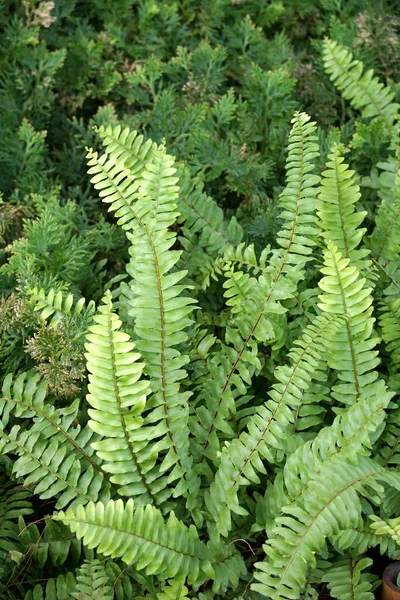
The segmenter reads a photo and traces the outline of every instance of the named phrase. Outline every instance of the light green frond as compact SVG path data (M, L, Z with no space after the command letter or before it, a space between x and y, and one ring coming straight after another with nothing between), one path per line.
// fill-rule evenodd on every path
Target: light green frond
M136 343L146 363L145 372L152 380L152 392L147 404L146 424L151 424L154 438L158 440L154 452L162 452L160 472L169 471L168 484L179 479L178 485L168 491L176 496L186 493L188 483L185 478L190 469L188 419L188 394L179 391L179 380L187 375L183 369L188 359L175 348L187 339L186 329L191 323L190 314L194 300L181 293L188 287L179 282L186 276L186 271L172 271L180 258L180 252L171 249L176 240L176 233L170 230L179 214L176 210L179 189L176 184L178 180L175 176L174 158L168 155L163 148L152 145L142 146L135 136L119 131L108 132L103 141L110 156L105 155L99 160L95 154L89 152L89 173L96 173L92 180L106 203L111 203L110 210L116 211L120 226L129 231L131 261L127 269L133 280L132 286L133 296L130 300L130 313L134 319L134 329L138 339ZM144 163L143 151L150 162ZM165 483L161 488L167 490Z
M171 511L167 521L164 520L160 511L150 505L136 507L133 500L129 499L124 506L122 500L110 500L107 504L99 503L89 503L86 507L80 506L75 510L69 509L65 512L59 512L54 518L66 524L89 549L94 548L103 555L121 559L126 563L135 565L137 570L145 570L146 574L158 575L162 579L176 578L187 579L188 583L195 583L203 569L209 576L213 573L207 558L206 548L199 540L195 526L186 527Z
M367 229L359 227L364 219L366 212L356 211L354 206L361 196L359 187L355 182L355 172L349 169L348 165L344 163L344 159L341 155L339 147L335 146L329 155L326 167L322 174L321 189L319 196L321 203L318 213L323 231L322 235L326 241L331 240L344 257L350 259L352 265L366 273L371 266L371 262L366 260L369 252L366 248L358 248Z
M348 555L343 557L338 557L330 568L325 573L322 578L322 582L326 582L332 596L338 600L374 600L375 596L372 590L372 583L376 580L376 576L370 573L362 572L371 566L373 562L371 558Z
M381 119L389 135L392 135L392 127L398 116L399 105L393 102L395 95L389 88L384 86L373 74L372 70L364 71L363 65L359 60L354 60L351 52L336 42L326 38L323 47L323 57L325 69L337 88L341 91L344 98L350 101L355 108L360 110L363 118Z
M74 297L72 293L67 295L60 291L56 293L53 288L46 294L44 289L33 288L24 291L34 305L34 310L40 313L40 319L47 321L51 316L50 326L54 326L61 320L64 315L75 315L84 314L88 318L93 315L95 309L95 305L94 301L90 301L85 307L85 298L80 298L74 305Z
M336 335L334 340L328 340L328 365L338 373L338 383L332 386L332 396L339 402L349 405L353 404L360 397L366 398L384 393L384 384L379 378L375 367L379 364L378 353L375 349L379 339L372 336L373 332L372 303L371 288L365 286L365 279L359 276L357 268L350 262L349 258L344 258L332 242L328 240L328 247L324 252L324 267L320 270L324 276L318 285L324 293L319 296L320 300L319 307L326 313L344 315L347 319L340 332Z
M4 378L2 388L0 400L0 416L4 428L7 424L10 416L11 409L13 417L24 418L30 418L36 414L35 409L41 409L44 405L44 401L47 395L47 383L40 380L40 374L30 371L19 374L14 380L13 374L9 374ZM14 403L8 401L13 398Z
M151 162L152 151L157 148L156 144L150 140L144 141L143 135L138 135L137 131L132 131L128 128L122 129L119 125L114 128L110 126L106 127L102 126L98 129L98 133L103 145L106 149L108 155L113 156L117 164L121 166L125 166L135 178L139 178L144 170L147 163Z
M114 594L107 574L103 562L97 559L92 560L86 560L76 572L76 587L75 591L71 593L71 597L77 600L113 600Z
M108 292L94 318L95 324L89 328L86 358L89 375L89 381L87 401L91 407L88 412L91 419L88 424L102 439L92 444L99 458L104 462L103 469L111 475L111 481L117 486L121 495L136 496L140 504L152 503L159 504L164 500L151 490L161 484L155 482L160 475L156 466L158 454L157 449L149 444L150 440L155 441L155 435L151 427L145 427L143 415L146 404L146 396L149 392L149 382L142 377L144 366L140 361L141 354L133 352L135 345L121 329L122 323L113 311L111 293Z
M390 536L400 547L400 517L384 520L379 517L375 515L370 515L370 526L376 535L381 536Z
M262 461L266 459L271 464L279 463L286 452L293 448L291 437L291 426L295 419L295 413L301 403L303 392L309 387L324 350L325 340L335 336L335 331L340 325L340 320L322 316L315 319L314 323L309 326L289 354L290 365L279 366L274 373L277 381L269 393L270 398L267 403L258 408L255 415L250 418L245 431L226 448L222 455L220 465L206 497L207 507L221 535L227 535L231 527L231 511L241 514L246 512L240 505L238 497L238 487L260 482L258 472L265 473L266 469Z

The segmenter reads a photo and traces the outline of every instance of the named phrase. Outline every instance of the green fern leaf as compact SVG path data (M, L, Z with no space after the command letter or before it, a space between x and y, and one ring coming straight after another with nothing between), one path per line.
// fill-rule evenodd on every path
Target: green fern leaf
M28 426L14 425L8 432L2 424L0 431L0 449L3 454L11 453L19 455L13 464L13 474L17 477L22 477L25 485L34 484L36 495L45 499L57 496L57 507L62 508L73 501L77 503L101 499L108 500L110 496L110 482L101 467L91 457L93 450L89 445L98 439L89 428L71 427L72 422L77 422L79 403L78 399L69 407L58 409L48 405L38 408L32 404L11 398L4 399L10 406L21 405L35 412L36 418Z
M321 580L327 584L332 596L340 600L374 600L375 596L371 590L372 584L376 579L375 575L368 573L363 573L363 571L371 566L373 562L370 558L358 556L354 557L350 555L336 559L331 568L329 568L323 576Z
M71 593L75 590L76 582L74 575L70 572L65 575L61 574L55 579L49 579L44 587L39 584L36 585L33 590L28 591L23 600L71 600Z
M245 431L227 447L221 458L221 463L206 498L207 506L219 532L226 536L231 528L231 511L241 514L247 514L238 499L238 487L252 483L259 483L257 472L265 473L265 468L261 459L267 459L270 465L281 462L285 451L292 450L289 425L295 420L295 411L299 407L304 389L307 389L317 367L324 348L325 340L334 337L334 333L341 321L323 316L316 318L314 323L309 325L301 339L297 341L289 355L291 365L277 367L275 374L277 382L269 393L270 399L266 404L259 407L254 416L250 418Z
M339 383L332 387L332 396L339 402L350 405L362 396L366 398L384 393L385 387L383 381L378 379L378 372L374 369L379 363L378 352L374 349L379 340L371 335L373 330L372 303L371 288L365 287L365 279L359 277L359 273L356 267L351 265L348 258L344 258L331 241L328 241L328 248L324 251L325 267L320 270L326 276L319 282L319 286L325 293L319 297L321 301L318 305L323 311L332 314L346 315L347 319L340 334L333 340L328 340L328 365L338 372Z
M54 518L66 524L88 548L95 548L103 555L121 559L128 564L134 564L138 570L144 569L147 574L157 575L161 578L187 578L189 583L195 583L201 571L205 571L209 577L213 572L207 557L206 547L200 542L194 525L188 528L171 513L165 523L160 511L150 505L136 508L133 500L129 499L124 506L122 500L110 501L105 505L101 503L90 503L86 506L78 506L76 510L68 509L65 513L61 511Z
M371 266L370 261L366 261L369 251L365 248L357 249L367 229L359 227L367 213L354 211L354 205L360 198L359 186L355 184L355 172L349 169L340 153L339 149L336 145L329 155L321 184L321 192L319 196L321 204L318 214L321 221L323 231L322 235L327 240L331 240L344 257L351 259L351 264L359 270L367 272Z
M138 361L140 354L132 352L134 345L127 334L121 331L121 322L112 310L111 292L104 297L104 303L94 318L96 324L89 328L86 358L89 372L89 392L87 400L92 408L88 411L90 418L89 427L104 438L92 444L100 459L106 461L103 465L103 469L111 474L111 481L118 486L120 495L137 496L139 504L153 503L160 504L163 499L151 491L160 475L155 467L158 454L155 446L149 449L149 440L154 438L154 434L150 427L143 427L143 414L149 382L141 378L144 365Z
M207 365L211 376L205 383L196 407L199 422L192 425L196 440L193 452L200 455L200 461L205 456L214 460L220 448L217 432L222 431L230 437L234 437L229 421L230 415L235 415L235 400L238 395L244 395L253 376L261 371L261 364L258 355L258 344L282 346L285 333L285 311L283 301L293 297L298 283L304 276L304 268L311 257L319 232L315 211L318 205L317 188L320 178L312 173L315 159L319 154L314 122L310 123L310 117L303 113L296 113L292 121L293 125L289 138L289 152L287 160L287 185L280 197L281 215L284 222L278 235L279 249L272 254L268 265L257 278L242 270L237 271L232 268L225 272L224 295L231 312L225 332L227 345L222 345L221 350L208 360ZM233 268L235 263L229 259Z
M392 135L392 127L398 116L399 105L393 101L395 94L375 78L372 70L364 72L362 62L353 59L351 52L334 41L325 38L323 48L323 57L325 69L336 86L341 91L344 98L348 99L355 108L360 110L363 118L381 119L384 124L389 135Z
M76 572L76 591L71 593L71 597L77 600L113 600L114 595L110 584L108 576L105 570L104 564L97 559L89 561L87 559Z

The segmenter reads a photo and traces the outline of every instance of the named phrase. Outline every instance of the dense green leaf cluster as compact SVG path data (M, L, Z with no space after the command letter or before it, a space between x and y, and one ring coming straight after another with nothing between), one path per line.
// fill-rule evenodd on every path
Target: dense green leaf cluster
M241 0L56 0L0 0L2 31L0 37L1 160L0 253L0 598L32 600L228 599L315 600L326 590L336 599L371 600L379 583L370 548L390 559L400 558L400 407L400 291L399 36L400 15L396 2Z

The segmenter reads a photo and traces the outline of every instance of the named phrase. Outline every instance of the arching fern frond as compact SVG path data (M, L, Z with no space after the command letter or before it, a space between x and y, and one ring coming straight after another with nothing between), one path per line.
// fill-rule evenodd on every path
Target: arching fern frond
M76 564L80 559L82 552L82 542L73 537L67 527L60 522L56 522L51 518L46 518L44 527L42 532L34 522L27 525L21 516L18 523L19 527L19 537L21 545L21 549L28 560L31 560L41 568L47 565L60 566L66 563L66 561L72 559L72 562Z
M107 504L99 503L89 503L86 507L80 506L75 510L69 509L65 512L60 511L54 518L66 524L88 548L96 548L99 553L116 558L120 558L126 563L135 565L138 570L144 569L147 574L158 575L161 579L178 578L187 578L188 583L195 583L203 570L209 576L213 575L211 565L207 559L206 547L200 542L195 526L186 527L171 511L167 521L164 520L160 511L152 506L136 507L133 500L129 499L124 506L122 500L110 500Z
M325 573L322 578L323 582L327 583L329 589L332 596L338 600L374 600L375 597L372 590L372 583L376 580L376 576L370 573L362 573L373 564L372 558L348 555L344 557L338 557L330 568Z
M145 373L152 378L152 392L147 405L150 412L146 415L146 423L152 423L154 437L161 438L157 449L163 453L160 472L170 469L168 482L179 480L173 492L175 496L186 493L188 484L185 477L190 472L187 393L179 392L179 380L185 376L184 366L188 359L175 348L187 338L186 329L191 322L189 316L194 300L181 294L187 286L180 284L187 272L181 271L171 272L179 260L180 252L171 249L176 239L176 234L170 229L179 214L176 210L178 190L173 157L167 155L163 147L146 146L146 158L152 160L143 166L140 142L135 147L135 137L124 133L124 146L120 145L119 134L112 139L111 133L104 141L110 156L105 155L98 160L96 153L89 152L89 173L96 173L92 180L106 203L111 203L110 210L116 211L120 226L129 231L131 261L127 269L133 280L133 297L130 301L131 313L135 321L134 329L138 337L136 344L146 363Z
M31 493L29 490L22 487L9 480L1 473L0 480L1 488L2 492L0 500L0 581L3 581L3 576L7 566L7 556L10 551L21 551L19 533L18 520L25 515L29 515L33 512L32 505L30 501Z
M256 572L254 577L262 583L254 585L254 589L274 600L297 597L305 585L307 566L314 568L316 557L326 545L327 539L344 530L356 529L360 526L363 507L358 494L368 495L370 500L377 504L381 502L384 489L380 483L386 481L398 489L400 485L398 475L393 476L376 462L368 457L377 430L385 419L385 410L392 395L388 393L367 400L363 398L336 418L332 426L322 429L314 440L301 445L286 461L282 477L277 477L269 498L269 505L276 508L269 513L273 520L264 549L268 558L257 566L261 572Z
M226 448L221 457L221 463L206 498L207 506L219 532L226 537L231 527L231 511L241 514L247 514L239 502L238 493L239 487L252 483L259 483L257 472L266 473L262 460L267 459L270 464L279 463L291 446L290 441L291 431L289 427L294 421L296 410L300 405L303 393L309 386L324 350L325 339L335 338L335 331L341 325L340 320L322 316L315 319L289 353L290 365L279 366L274 373L277 381L269 393L270 398L266 404L259 407L254 416L250 418L245 431Z
M389 135L391 135L393 125L398 117L399 105L394 100L395 94L389 88L384 86L373 74L372 70L364 72L363 64L359 60L354 60L351 52L333 40L325 38L323 48L323 57L325 69L337 88L341 91L344 98L348 99L355 108L360 110L363 118L381 119Z

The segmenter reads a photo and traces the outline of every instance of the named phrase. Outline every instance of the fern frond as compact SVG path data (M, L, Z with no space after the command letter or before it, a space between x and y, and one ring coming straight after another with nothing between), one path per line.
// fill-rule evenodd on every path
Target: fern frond
M80 298L74 305L74 298L73 294L64 295L62 291L55 292L53 288L46 294L44 289L33 288L24 291L34 305L34 310L40 313L40 319L47 321L51 316L50 326L54 326L61 320L64 315L78 315L84 313L87 318L93 315L95 308L95 302L91 300L85 308L85 298Z
M282 508L282 515L276 519L276 527L264 546L267 558L264 562L256 563L256 570L254 576L260 583L252 584L252 589L274 600L292 598L302 590L306 582L306 565L315 566L315 555L320 553L325 546L327 538L342 529L358 525L362 507L358 494L371 493L376 497L383 492L383 487L378 483L379 477L384 478L383 470L373 461L365 457L361 457L356 468L345 460L339 458L327 468L321 470L320 475L309 482L301 503L297 500L296 504Z
M381 119L389 135L391 135L393 125L398 118L399 104L393 102L395 95L389 88L384 86L373 74L372 70L364 72L363 64L359 60L354 60L351 52L333 40L325 38L323 48L323 57L325 70L328 74L345 99L349 100L356 109L360 110L363 118Z
M97 559L84 561L80 568L76 572L76 590L71 593L71 597L77 600L113 600L114 595L110 583L108 576L105 570L104 564Z
M317 192L318 176L312 174L315 159L319 153L314 123L309 123L310 117L303 113L296 113L292 121L293 125L289 138L289 152L287 160L287 185L280 198L281 216L284 222L278 235L278 242L281 247L273 253L268 266L257 279L244 272L231 269L226 274L225 295L231 310L225 338L230 345L209 360L208 365L211 377L200 394L201 422L196 428L196 439L199 443L201 456L207 454L215 457L219 450L219 441L215 430L227 431L226 423L230 409L234 415L236 397L238 393L244 395L253 375L260 371L261 365L258 356L258 343L282 345L285 323L283 300L293 297L298 283L304 275L304 267L309 260L319 232L315 211L318 205Z
M359 270L367 272L371 265L370 261L366 261L369 251L365 248L358 248L367 229L359 227L367 213L360 211L355 211L354 206L361 196L359 187L355 182L355 172L349 169L348 165L344 163L344 159L341 155L338 146L335 146L329 155L326 167L322 174L321 189L319 196L321 203L318 213L323 231L322 235L325 240L331 240L344 257L351 260L351 264Z
M161 592L157 593L157 600L189 600L189 597L187 595L189 591L182 580L172 579L163 587Z
M93 450L89 445L98 438L89 428L71 427L72 423L77 421L79 405L78 399L68 407L57 409L48 405L38 408L13 398L2 399L14 406L22 405L35 413L36 417L30 426L24 427L15 425L7 432L2 425L0 432L0 449L3 454L11 453L19 456L13 464L13 475L23 478L24 485L34 484L36 494L44 499L57 497L57 507L62 508L73 501L78 503L101 499L108 500L110 496L110 483L104 471L91 457Z
M370 573L363 573L364 570L369 568L373 563L372 559L367 557L353 556L349 555L344 557L340 557L335 560L333 564L325 573L322 578L323 582L327 583L331 595L339 600L373 600L375 597L371 589L373 583L377 577Z
M92 445L100 459L104 460L103 469L111 474L111 481L119 487L119 494L127 496L136 496L139 504L154 503L159 506L165 498L159 496L151 489L160 486L160 482L156 483L159 474L156 465L158 454L155 444L149 448L149 441L156 439L151 427L143 427L143 414L150 383L142 378L144 364L139 362L140 354L132 352L135 346L127 334L120 330L122 324L112 309L111 293L108 291L94 319L96 324L89 328L86 358L89 374L89 382L87 400L91 407L88 412L90 418L89 427L103 438ZM164 488L168 487L165 481Z
M4 378L2 388L0 400L0 417L5 428L8 423L11 410L13 417L22 418L30 418L36 415L35 410L40 409L44 406L44 401L47 395L47 383L40 380L40 375L32 371L22 373L13 379L13 374L9 374ZM12 397L14 404L9 402Z
M187 362L187 357L180 354L176 347L186 339L187 335L185 330L191 322L189 316L194 299L181 295L186 286L179 283L187 273L180 271L170 272L177 263L181 253L171 250L177 235L169 230L179 214L176 210L178 190L173 158L166 154L164 149L149 145L145 147L146 156L151 152L151 163L142 164L142 147L134 141L127 150L128 141L137 139L131 134L120 134L126 138L122 151L119 141L111 138L111 134L104 140L110 155L97 160L97 154L89 152L89 173L97 173L92 180L106 203L111 203L110 210L115 210L121 226L130 231L129 237L131 244L130 253L132 258L127 269L133 279L134 296L130 301L131 313L135 320L135 332L139 338L136 343L146 363L145 373L152 377L152 392L147 405L150 412L146 415L146 423L158 424L153 426L154 437L161 438L157 448L165 454L159 469L162 473L170 469L168 482L180 480L173 493L179 496L187 490L186 474L190 472L187 393L179 392L179 382L186 374L182 368Z
M376 535L381 536L390 536L392 540L396 541L396 544L400 546L400 517L384 520L379 517L375 515L370 515L370 521L371 519L370 527Z
M381 328L384 342L385 340L386 348L391 357L390 368L390 372L396 372L400 370L400 298L391 302L381 304L380 311L379 324Z
M345 315L347 319L340 333L335 336L335 341L328 340L328 365L338 372L338 378L340 382L332 386L332 396L339 402L350 405L361 397L367 398L384 392L384 383L378 379L378 374L375 368L379 363L378 352L374 349L380 339L372 336L373 325L371 288L365 287L365 279L360 277L357 268L351 265L349 258L344 258L332 242L328 240L328 247L324 252L324 266L320 271L324 276L318 284L325 294L320 295L319 308L327 313Z
M275 372L277 382L269 393L270 398L266 404L258 407L255 415L250 418L245 431L226 448L222 455L220 465L206 498L207 507L220 533L226 536L231 528L231 511L241 514L246 514L238 499L239 486L260 482L257 472L266 473L262 459L266 459L271 465L281 461L290 444L287 439L291 432L288 426L294 422L296 410L301 403L303 390L307 390L317 368L324 349L325 340L335 337L335 331L341 324L340 320L322 316L315 319L296 343L289 354L291 364L278 367Z
M314 440L301 445L287 460L284 467L283 477L279 477L273 485L275 495L280 501L271 503L276 506L276 513L271 515L274 520L264 549L267 555L267 560L257 565L261 572L256 572L254 577L262 583L254 585L254 589L274 600L297 597L305 585L307 565L314 567L316 556L324 549L328 538L348 529L356 529L360 526L362 507L359 495L369 495L369 499L378 504L382 499L384 489L379 482L387 480L389 484L399 487L398 475L394 479L375 461L367 457L370 452L376 431L385 419L385 410L392 395L387 393L385 397L379 396L367 400L363 398L336 418L332 426L322 429ZM269 496L270 503L273 495Z
M199 247L206 249L208 254L214 254L230 247L235 247L241 242L244 231L234 216L229 221L225 220L223 211L212 198L203 191L203 183L199 177L193 179L188 168L178 165L178 173L180 185L179 198L177 204L180 215L177 222L185 225L189 232L197 234L199 238L198 243Z
M66 524L89 549L94 548L103 555L121 559L126 563L135 565L137 570L144 569L147 574L157 575L162 579L177 578L187 578L188 583L195 583L201 572L205 570L208 576L212 575L211 565L207 559L206 547L200 542L195 526L186 527L171 511L167 521L164 520L160 511L150 505L143 507L135 507L133 499L129 499L124 506L122 500L110 501L105 505L101 503L89 503L86 507L80 506L75 511L68 509L65 513L61 511L54 518Z
M398 261L400 249L400 171L396 176L394 187L390 191L390 197L384 196L381 203L375 218L375 228L369 239L369 243L372 255L376 260L385 263L392 261Z

